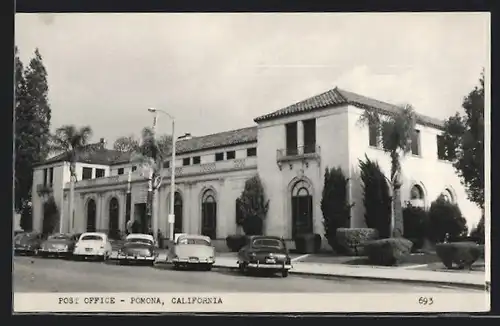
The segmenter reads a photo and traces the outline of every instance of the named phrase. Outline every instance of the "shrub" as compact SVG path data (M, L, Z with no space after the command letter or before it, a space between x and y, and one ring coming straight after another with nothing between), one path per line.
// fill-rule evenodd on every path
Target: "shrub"
M484 215L483 215L480 220L477 226L471 231L470 236L473 240L475 242L480 244L484 244L485 242L485 235L484 231L485 226Z
M300 253L316 253L320 251L321 247L321 236L318 234L308 233L310 234L303 234L297 235L294 239L296 250Z
M365 252L367 255L370 263L375 265L390 266L396 265L401 262L401 260L409 254L412 248L413 244L410 240L403 238L388 238L384 239L376 240L365 243Z
M238 252L246 243L246 238L248 238L244 235L229 235L226 239L226 244L229 249L233 252Z
M409 240L413 242L413 249L422 249L425 240L428 236L427 232L429 224L429 217L427 211L422 208L413 206L410 204L403 209L404 237Z
M236 204L238 205L237 223L241 226L246 235L263 235L263 226L265 217L266 217L269 206L269 200L266 200L263 186L258 175L255 176L247 180L243 191L241 195L237 200Z
M467 227L465 218L463 217L459 208L456 204L451 203L442 196L439 196L431 205L429 212L429 235L430 239L437 243L443 242L447 233L450 238L454 238L466 236L467 232Z
M479 245L475 243L471 242L456 242L454 243L440 243L436 245L436 252L438 256L441 260L444 265L449 269L453 268L453 264L457 265L461 269L467 268L471 269L473 263L479 259L484 252L484 245Z
M365 214L365 222L368 228L372 228L377 229L380 238L386 238L390 236L392 201L390 194L390 190L385 176L377 162L371 161L365 154L365 162L359 160L360 174L363 192L363 199Z
M349 226L351 209L353 205L348 204L348 180L340 168L334 168L330 169L326 168L324 176L324 184L321 202L321 208L323 215L323 223L325 231L325 237L333 250L338 252L340 249L336 237L336 232L338 228L344 228Z
M378 232L376 229L366 228L338 228L337 231L337 240L339 244L343 248L345 252L351 255L359 255L363 253L363 246L365 242L372 240L378 239Z
M42 233L45 235L54 233L57 225L58 225L60 216L58 207L53 196L50 196L43 206L44 211L43 214L43 220Z

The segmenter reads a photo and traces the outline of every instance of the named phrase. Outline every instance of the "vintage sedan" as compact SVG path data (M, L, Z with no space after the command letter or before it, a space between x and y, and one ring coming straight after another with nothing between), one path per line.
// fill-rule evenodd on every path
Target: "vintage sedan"
M248 243L238 252L238 265L240 272L247 273L252 270L268 271L273 273L280 272L283 277L287 277L290 269L292 268L290 257L284 241L282 238L271 236L253 236L248 238Z
M117 255L111 258L118 260L120 264L137 263L147 263L153 266L158 255L157 247L153 236L148 234L133 234L128 235L120 249L118 251Z
M68 258L72 256L75 246L75 245L79 238L79 234L55 234L50 236L42 243L40 248L38 254L43 257L47 257L51 256Z
M215 249L212 245L210 237L199 235L182 234L177 239L174 245L172 253L172 262L175 269L182 267L190 267L201 268L208 271L211 270L212 266L215 262Z
M42 234L37 232L28 232L24 233L17 234L14 238L14 253L16 254L33 255L37 255L44 238Z
M92 258L100 260L107 260L111 254L112 250L111 244L106 234L101 232L85 232L87 233L82 233L77 242L73 251L73 257L76 259L81 259Z

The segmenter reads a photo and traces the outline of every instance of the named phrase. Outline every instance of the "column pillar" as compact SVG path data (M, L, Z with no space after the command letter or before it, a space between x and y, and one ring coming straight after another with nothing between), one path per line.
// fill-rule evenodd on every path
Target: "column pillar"
M303 149L304 143L304 130L303 121L298 121L297 124L297 142L299 154L302 154L304 151L304 147Z

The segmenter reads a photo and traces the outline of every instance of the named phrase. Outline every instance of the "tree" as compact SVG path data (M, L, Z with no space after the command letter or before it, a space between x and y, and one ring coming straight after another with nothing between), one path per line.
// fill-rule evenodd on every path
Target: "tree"
M363 192L363 200L365 211L364 217L367 227L377 229L380 238L386 238L391 236L391 199L389 186L387 180L378 163L374 161L371 161L365 154L365 161L359 160L360 174Z
M464 236L467 235L467 228L466 219L463 217L459 207L455 204L448 201L441 195L436 200L432 202L429 211L429 238L435 242L443 242L448 235L451 241Z
M466 188L468 198L482 209L484 210L484 104L484 70L480 77L479 84L464 98L462 106L465 111L465 115L461 118L459 112L445 121L443 138L447 141L447 158L453 161L453 164L461 179L462 183Z
M171 150L172 146L172 137L168 135L164 135L157 139L153 129L145 126L142 131L141 143L133 147L132 150L131 162L135 162L140 164L144 170L148 171L148 178L149 186L147 206L147 213L150 220L157 212L157 200L158 190L162 182L162 172L163 162L167 157ZM153 231L156 237L157 225L154 225ZM148 227L143 224L143 228Z
M244 189L237 201L237 205L239 205L239 215L238 225L241 225L246 235L262 235L264 223L269 207L269 200L266 199L264 189L259 176L256 175L246 181L245 184Z
M43 219L42 234L50 234L54 232L57 226L59 219L60 212L53 196L50 196L43 206Z
M416 113L411 105L406 105L395 112L386 115L382 118L375 109L367 108L360 118L360 122L366 125L374 126L378 129L378 133L382 135L382 144L385 151L389 154L391 161L391 171L390 178L392 189L392 237L403 237L404 229L401 199L402 171L401 161L407 153L411 151L411 140L415 134L416 118Z
M321 208L323 215L323 223L325 231L325 237L332 248L337 252L343 248L338 243L336 237L336 232L338 228L344 228L349 227L351 215L351 210L354 205L349 203L348 192L348 184L349 180L344 174L341 168L325 168L324 183L321 202Z
M31 59L29 65L24 69L23 65L18 55L18 50L16 46L15 51L15 128L15 210L21 213L22 219L31 218L28 212L23 213L24 209L28 210L31 203L31 191L33 179L33 172L32 165L45 159L48 153L48 146L51 111L48 99L48 91L47 72L43 64L41 56L37 48L34 58ZM31 225L30 221L22 221L22 225Z
M72 221L74 214L74 192L75 182L77 181L76 164L78 160L85 154L95 151L95 148L87 146L92 134L92 130L90 126L86 126L78 128L73 125L64 125L57 129L51 140L51 150L55 152L61 152L69 154L70 168L70 187L69 210L69 216L68 221ZM64 228L63 221L60 221L60 232L63 232Z
M124 152L128 152L133 151L139 147L139 141L133 136L135 135L130 135L128 136L123 136L116 139L113 146L114 150L116 150Z

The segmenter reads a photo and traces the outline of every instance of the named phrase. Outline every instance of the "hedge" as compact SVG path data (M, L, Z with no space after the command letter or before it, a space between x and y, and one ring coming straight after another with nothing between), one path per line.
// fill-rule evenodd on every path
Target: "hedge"
M473 263L477 261L481 256L484 256L484 245L480 245L473 242L452 242L450 243L440 243L436 245L436 252L438 256L441 260L445 267L449 269L453 268L454 263L460 269L471 269Z
M246 244L247 238L245 235L229 235L226 239L226 244L229 249L233 252L237 252Z
M296 250L300 253L305 253L303 254L312 253L316 253L320 251L321 247L321 236L318 234L310 233L308 234L302 234L298 235L294 238L295 246Z
M403 258L410 254L413 244L411 241L404 238L389 238L385 239L382 239L370 241L365 243L365 247L364 249L370 263L376 265L389 266L393 266L399 264Z
M343 247L345 251L349 254L358 256L363 254L363 247L364 243L368 241L378 239L378 232L376 229L368 228L339 228L336 235L337 239L339 245Z

